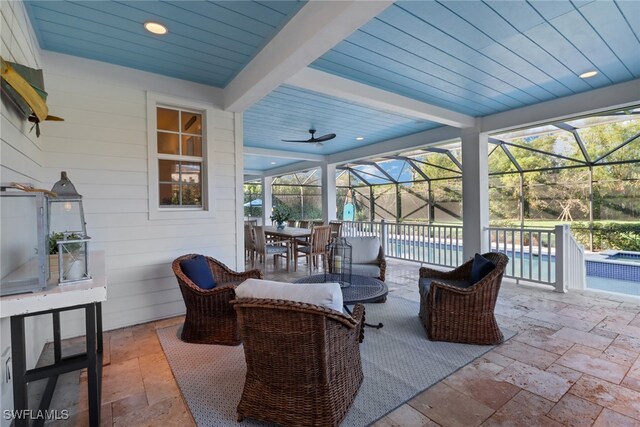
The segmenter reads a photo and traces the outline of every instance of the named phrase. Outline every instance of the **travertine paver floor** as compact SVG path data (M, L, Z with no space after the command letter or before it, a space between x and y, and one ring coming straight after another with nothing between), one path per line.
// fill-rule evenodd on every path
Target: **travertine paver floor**
M520 332L515 337L422 393L376 423L376 427L403 426L495 426L640 426L640 300L586 293L561 294L515 284L504 280L496 311L501 326ZM107 332L105 336L105 356L102 425L141 426L193 425L193 421L179 391L155 333L156 329L183 322L181 316ZM70 373L62 377L51 405L52 409L69 409L73 417L59 425L87 425L86 380L81 373ZM388 259L387 282L391 294L417 301L418 264ZM266 268L266 279L289 280L308 273L302 260L297 273L287 273L269 263ZM84 345L81 338L65 342L69 352ZM41 388L36 385L31 392L36 395ZM43 361L50 357L50 351L43 354Z

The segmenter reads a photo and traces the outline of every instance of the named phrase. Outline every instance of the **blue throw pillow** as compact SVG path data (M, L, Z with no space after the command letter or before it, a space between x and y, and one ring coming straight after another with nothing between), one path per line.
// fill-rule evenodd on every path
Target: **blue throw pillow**
M194 284L203 289L213 289L217 284L211 270L205 257L201 255L199 255L191 259L187 259L180 262L181 268L184 273Z
M493 270L496 266L493 262L483 257L479 254L475 254L472 266L470 278L470 283L473 284L477 283Z

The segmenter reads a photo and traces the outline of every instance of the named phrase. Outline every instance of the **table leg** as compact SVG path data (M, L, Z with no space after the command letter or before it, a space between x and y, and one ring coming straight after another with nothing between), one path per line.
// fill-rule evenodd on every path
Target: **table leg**
M88 304L85 309L86 330L87 361L88 365L87 370L89 410L89 422L90 426L100 426L100 394L99 390L100 384L98 376L99 372L98 362L100 358L97 357L97 333L96 308L96 304Z
M53 329L54 351L54 360L57 364L62 359L61 340L60 314L59 312L58 312L52 312L53 325Z
M25 336L25 327L24 316L12 316L10 320L11 326L12 359L13 375L13 394L14 408L17 412L17 416L14 420L14 427L28 427L29 421L25 412L28 408L28 398L26 376L26 359Z
M382 328L384 326L383 323L378 323L377 325L371 324L365 322L364 324L365 326L373 328L378 329ZM352 315L352 313L350 309L345 305L343 306L346 312L350 315Z

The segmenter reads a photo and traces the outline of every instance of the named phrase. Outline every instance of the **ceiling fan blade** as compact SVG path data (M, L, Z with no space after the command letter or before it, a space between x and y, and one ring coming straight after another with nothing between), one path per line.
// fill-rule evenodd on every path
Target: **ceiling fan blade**
M294 142L303 143L312 142L314 141L308 140L282 140L280 141L287 142Z
M314 142L322 142L330 140L335 138L336 136L336 134L332 133L331 134L327 134L320 137L316 138L313 139Z

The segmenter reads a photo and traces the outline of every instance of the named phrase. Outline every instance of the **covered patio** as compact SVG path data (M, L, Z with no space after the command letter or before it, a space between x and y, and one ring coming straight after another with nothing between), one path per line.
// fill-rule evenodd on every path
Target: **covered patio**
M637 221L639 130L612 141L601 135L586 141L582 129L603 120L637 123L640 103L640 3L629 1L548 2L382 1L91 2L25 0L1 2L3 66L1 180L49 190L65 170L82 197L91 254L105 269L93 274L106 291L93 315L105 332L100 351L101 392L95 392L96 370L65 372L52 387L35 380L29 387L29 400L52 394L53 425L218 425L195 417L202 400L193 400L159 336L183 325L186 306L171 263L185 254L203 254L240 273L253 268L245 258L245 220L254 216L267 226L275 203L290 204L298 220L342 221L348 200L357 207L353 219L342 224L344 236L377 236L387 256L385 284L390 298L416 310L404 322L421 327L418 315L418 269L425 264L448 270L481 253L499 250L511 258L495 305L495 317L509 339L411 397L394 400L393 410L373 418L375 426L544 425L640 425L640 306L636 297L589 292L584 283L583 245L591 249L601 212L619 212ZM8 378L6 366L19 366L38 378L40 366L89 347L84 328L92 320L72 311L57 316L32 316L21 326L26 356L15 365L10 363L16 329L7 313L1 318L2 408L11 409L26 398L14 395L15 373ZM5 62L43 70L47 112L65 121L25 116L7 94ZM2 203L2 281L33 257L33 245L24 236L36 235L28 210L13 211ZM588 230L586 241L577 241L567 226L522 228L533 210L555 216L559 205L564 218L581 215ZM558 165L571 170L540 205L529 204L527 174L554 174ZM310 274L301 260L297 272L287 272L266 261L258 266L264 279L290 283ZM565 132L576 144L536 145L540 135ZM580 181L580 202L565 203L570 180ZM606 187L597 171L622 169L613 186ZM421 357L390 361L395 368L410 369ZM491 223L497 210L514 223ZM594 215L597 191L607 203ZM364 339L374 343L379 331L368 328ZM540 155L530 162L521 160L523 151ZM389 306L367 304L372 314ZM45 293L66 288L50 282ZM64 338L63 354L51 342ZM393 172L379 164L383 161L399 167ZM3 296L3 310L16 306ZM23 426L28 415L12 415ZM30 122L40 121L38 137ZM12 416L4 416L1 425L10 425Z

